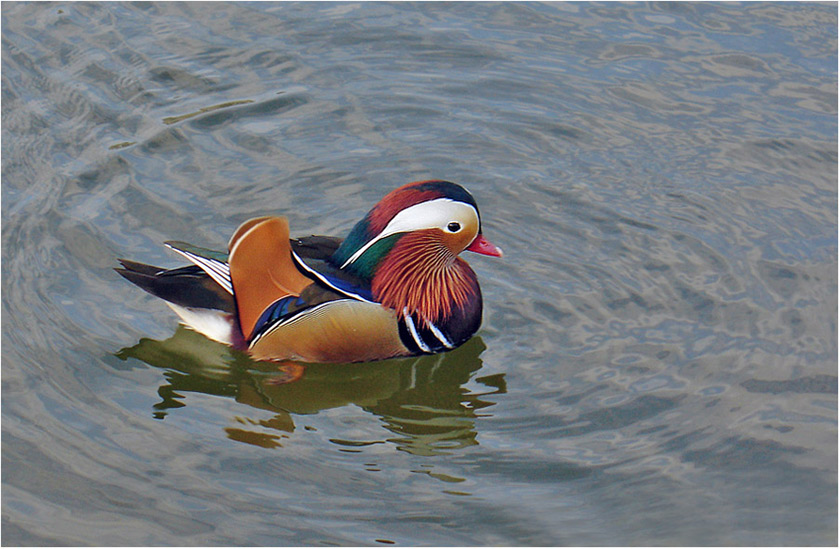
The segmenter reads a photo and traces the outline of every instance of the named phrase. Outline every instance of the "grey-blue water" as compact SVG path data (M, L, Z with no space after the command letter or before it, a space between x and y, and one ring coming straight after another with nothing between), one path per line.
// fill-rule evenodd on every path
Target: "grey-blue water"
M837 4L793 3L287 3L2 3L2 533L4 545L547 545L636 544L833 545L837 544ZM383 194L404 182L445 178L469 187L481 207L485 235L507 252L502 260L465 254L481 280L485 301L484 323L476 339L447 355L350 366L310 366L299 380L276 364L258 363L178 326L169 308L113 273L117 256L169 267L184 264L160 244L170 238L222 249L238 223L256 215L287 215L294 235L344 234Z

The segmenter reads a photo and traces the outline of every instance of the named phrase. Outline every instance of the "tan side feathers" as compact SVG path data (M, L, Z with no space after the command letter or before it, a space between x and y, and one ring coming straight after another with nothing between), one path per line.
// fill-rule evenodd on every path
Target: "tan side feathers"
M280 358L310 362L361 362L412 354L401 341L397 316L394 310L384 308L378 304L347 299L339 299L315 307L307 314L301 315L277 329L268 331L255 341L250 349L251 355L258 360Z
M313 281L301 274L297 269L291 257L288 220L284 217L261 217L246 221L236 230L229 243L229 264L241 329L246 338L250 339L256 323L263 311L276 300L292 295L296 296Z

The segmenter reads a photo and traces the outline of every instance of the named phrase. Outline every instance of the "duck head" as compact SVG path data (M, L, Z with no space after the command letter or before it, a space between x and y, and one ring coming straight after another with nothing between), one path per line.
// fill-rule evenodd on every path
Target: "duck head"
M387 194L352 230L331 259L336 266L370 282L374 298L403 314L416 313L431 321L440 320L454 307L465 307L472 300L480 304L480 294L475 274L458 255L465 250L489 256L502 257L502 251L483 237L479 211L473 196L461 186L447 181L432 180L407 184Z

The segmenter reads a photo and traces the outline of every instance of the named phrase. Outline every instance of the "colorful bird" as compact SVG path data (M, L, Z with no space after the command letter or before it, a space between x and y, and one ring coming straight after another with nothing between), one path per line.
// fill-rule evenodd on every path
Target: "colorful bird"
M287 218L270 216L247 220L232 234L226 254L171 240L165 244L194 264L169 270L121 259L118 273L146 291L165 300L186 325L212 339L246 350L257 360L293 360L307 362L359 362L448 351L462 344L478 331L482 314L482 299L476 274L459 255L464 250L501 258L502 251L483 237L478 207L472 195L459 184L434 179L407 184L390 192L343 238L319 236L290 239Z

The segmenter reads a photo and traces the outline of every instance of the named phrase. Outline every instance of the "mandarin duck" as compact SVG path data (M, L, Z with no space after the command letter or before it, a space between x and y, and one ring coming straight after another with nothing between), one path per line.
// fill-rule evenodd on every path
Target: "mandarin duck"
M433 180L407 184L388 193L344 238L315 236L291 239L287 218L271 216L250 219L238 227L229 241L227 254L175 241L165 242L166 246L189 260L193 265L169 270L122 259L118 273L144 290L165 300L187 326L210 338L246 351L257 360L292 360L304 362L359 362L448 351L466 342L480 327L483 303L476 274L459 255L464 250L501 258L502 251L482 236L480 215L474 197L463 186L445 181Z

